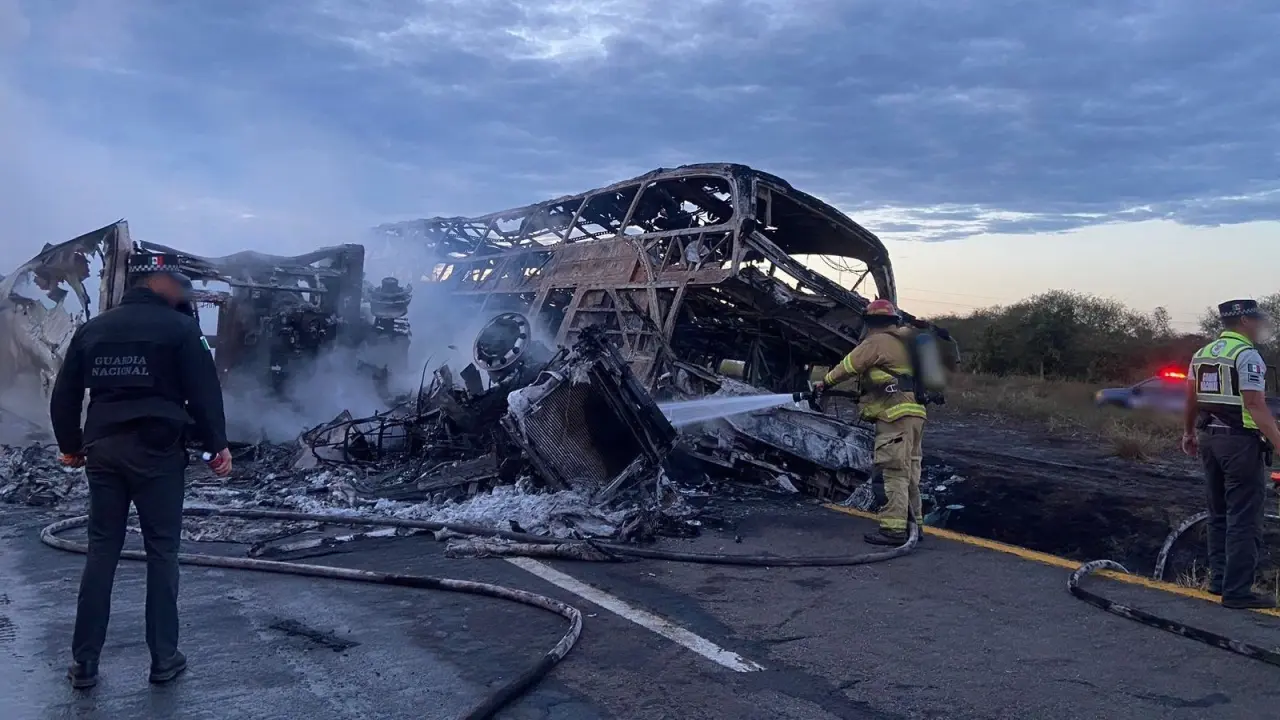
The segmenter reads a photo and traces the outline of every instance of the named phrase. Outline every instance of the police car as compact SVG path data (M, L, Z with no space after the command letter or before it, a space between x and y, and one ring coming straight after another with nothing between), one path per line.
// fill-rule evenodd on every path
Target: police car
M1186 372L1175 368L1168 368L1132 386L1099 390L1095 395L1095 404L1100 407L1115 407L1131 410L1148 410L1179 413L1183 411L1186 394ZM1269 394L1266 400L1272 412L1280 416L1280 398ZM1273 372L1268 372L1268 389L1273 390Z

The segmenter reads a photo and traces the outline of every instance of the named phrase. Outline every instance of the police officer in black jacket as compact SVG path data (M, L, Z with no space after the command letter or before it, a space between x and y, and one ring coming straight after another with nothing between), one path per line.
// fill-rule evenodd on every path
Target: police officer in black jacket
M178 558L187 457L184 437L190 428L206 450L216 456L209 466L221 477L231 472L220 384L210 351L196 319L174 309L190 301L191 283L186 276L159 266L135 275L119 306L90 319L74 334L53 388L50 406L52 424L65 466L85 467L90 493L87 555L79 592L69 680L76 689L96 685L98 664L108 624L114 577L125 537L130 502L136 507L147 559L145 627L151 658L150 680L156 684L170 681L186 669L186 658L178 649ZM81 415L85 390L91 396L82 430Z

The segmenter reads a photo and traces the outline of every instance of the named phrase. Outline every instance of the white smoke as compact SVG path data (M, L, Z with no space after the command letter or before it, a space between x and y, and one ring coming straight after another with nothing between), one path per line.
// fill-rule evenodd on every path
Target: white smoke
M371 345L355 348L332 348L322 353L314 362L290 377L281 394L266 386L265 379L241 376L224 387L227 409L229 434L236 440L290 442L305 430L330 421L346 410L356 419L392 409L362 362L374 366L383 365L388 358L380 347ZM431 278L441 260L423 239L370 232L365 239L365 283L376 286L388 276L412 288L413 294L407 318L412 332L407 361L394 370L387 387L394 394L415 394L424 382L430 383L433 371L446 363L456 374L472 361L473 341L485 323L498 312L482 313L449 294Z
M360 370L358 349L336 348L321 353L313 362L300 368L288 378L279 392L268 385L267 378L238 373L223 388L229 439L236 441L249 442L266 441L280 443L293 441L305 430L330 421L345 410L355 417L365 417L391 408L379 392L371 373Z

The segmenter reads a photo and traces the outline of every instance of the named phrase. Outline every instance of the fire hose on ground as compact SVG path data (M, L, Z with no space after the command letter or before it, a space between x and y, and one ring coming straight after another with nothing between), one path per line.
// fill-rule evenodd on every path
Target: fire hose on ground
M1280 651L1265 648L1229 638L1223 635L1157 616L1147 612L1120 604L1080 588L1079 583L1087 575L1098 570L1105 569L1128 573L1124 567L1112 561L1100 560L1084 564L1071 575L1068 581L1068 590L1074 596L1111 613L1163 630L1222 649L1274 665L1280 666ZM1168 534L1158 554L1152 576L1158 582L1164 582L1169 558L1176 541L1194 527L1206 521L1209 516L1209 512L1201 512L1187 518ZM1280 488L1280 473L1272 472L1271 477L1275 487ZM1268 512L1264 517L1269 520L1280 520L1280 515Z
M1208 520L1209 512L1202 512L1188 518L1170 533L1167 537L1159 552L1152 578L1158 581L1164 581L1168 559L1174 545L1181 536L1197 525ZM1267 513L1264 519L1271 520L1280 520L1280 515Z
M397 574L255 558L180 553L180 564L354 581L421 589L431 589L480 595L521 603L559 614L571 625L561 640L534 665L496 691L462 717L466 720L487 720L536 685L573 648L582 631L582 613L574 607L543 595L487 583L428 576ZM902 545L882 551L843 556L803 556L735 555L665 551L604 542L579 541L601 553L604 559L653 559L687 563L767 567L828 567L860 565L886 561L910 553L919 542L920 529L912 518L907 539ZM472 525L339 513L308 513L263 509L227 508L185 508L184 517L221 517L383 527L471 536L489 537L544 546L566 544L564 539L498 530ZM88 516L79 516L54 523L42 529L41 542L56 549L83 554L88 552L87 544L58 536L62 532L87 525ZM145 552L127 550L120 553L123 559L146 560ZM359 533L346 536L347 541L380 536L373 533Z
M1074 596L1106 611L1163 630L1222 649L1274 665L1280 666L1280 651L1265 648L1229 638L1223 635L1157 616L1147 612L1120 604L1078 587L1080 582L1088 574L1101 569L1113 570L1129 574L1124 567L1112 561L1100 560L1084 564L1071 575L1068 581L1068 590ZM1164 582L1169 557L1177 540L1194 527L1206 521L1209 516L1209 512L1201 512L1187 518L1168 534L1158 554L1152 576L1158 582ZM1271 520L1280 520L1280 514L1266 513L1265 518ZM1276 473L1272 473L1272 481L1280 483Z
M247 558L183 553L178 557L181 564L353 581L410 588L438 590L486 596L516 602L558 614L569 621L569 628L559 642L533 665L495 691L463 716L464 720L487 720L539 682L575 645L582 631L582 616L579 610L558 600L530 592L487 583L427 576L400 574ZM59 533L86 525L89 517L81 516L53 523L42 530L41 541L56 549L85 554L89 551L85 543L59 537ZM271 516L254 510L236 510L233 516L245 518L266 518ZM144 552L127 550L120 554L123 559L146 560ZM209 516L209 512L196 509L183 512L189 516ZM351 518L339 515L330 516L330 522L350 522ZM380 524L378 520L365 518L365 524Z
M1071 574L1067 582L1068 591L1074 596L1094 606L1111 613L1137 622L1215 647L1280 667L1280 652L1230 638L1220 634L1166 618L1116 602L1084 589L1079 586L1084 577L1098 570L1110 570L1128 574L1128 570L1118 563L1108 560L1096 560L1084 564Z

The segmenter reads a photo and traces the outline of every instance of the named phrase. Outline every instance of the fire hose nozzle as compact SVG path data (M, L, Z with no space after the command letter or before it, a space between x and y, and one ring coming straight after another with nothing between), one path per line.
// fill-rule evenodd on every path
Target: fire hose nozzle
M808 391L797 392L793 393L793 398L795 402L807 402L810 409L818 412L822 412L822 397L823 393L821 389L816 388Z

